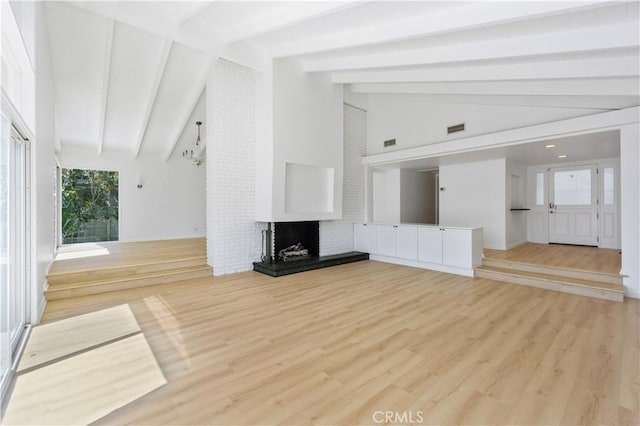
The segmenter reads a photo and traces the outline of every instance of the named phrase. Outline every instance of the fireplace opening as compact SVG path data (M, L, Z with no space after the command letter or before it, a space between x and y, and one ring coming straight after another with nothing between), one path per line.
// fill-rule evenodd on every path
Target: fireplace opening
M297 222L277 222L267 223L267 228L262 230L262 252L261 261L252 263L255 271L275 277L292 274L369 259L369 253L353 251L343 253L320 256L319 244L319 221L301 221Z
M311 258L319 256L319 221L304 221L300 222L276 222L274 225L274 249L273 254L275 262L287 262Z

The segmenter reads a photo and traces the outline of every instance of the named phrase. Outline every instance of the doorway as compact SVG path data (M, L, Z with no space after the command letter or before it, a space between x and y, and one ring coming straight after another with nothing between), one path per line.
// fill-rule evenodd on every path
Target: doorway
M555 243L598 246L598 202L597 165L582 165L580 166L550 168L548 176L549 188L549 243Z
M29 309L30 259L30 190L29 186L30 166L30 155L29 144L3 115L2 120L2 135L0 145L0 226L1 230L0 235L0 391L3 400L12 376L15 362L18 355L18 349L24 337L30 315Z

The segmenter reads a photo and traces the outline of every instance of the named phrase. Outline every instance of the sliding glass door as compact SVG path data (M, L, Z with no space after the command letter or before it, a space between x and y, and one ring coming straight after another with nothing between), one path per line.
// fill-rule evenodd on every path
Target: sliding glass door
M0 382L3 397L9 380L15 354L27 324L29 300L28 286L29 280L28 244L29 238L29 190L28 186L29 170L28 144L10 124L6 118L2 116L2 134L0 146L0 309Z

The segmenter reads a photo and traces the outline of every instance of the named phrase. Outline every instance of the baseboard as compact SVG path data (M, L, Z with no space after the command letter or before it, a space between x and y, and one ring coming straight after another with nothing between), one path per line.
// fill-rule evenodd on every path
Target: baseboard
M507 247L503 245L498 245L484 244L483 249L501 250L503 251L507 250Z
M35 325L39 324L40 323L47 305L47 300L45 296L44 298L44 293L38 310L38 314L37 321ZM48 287L48 283L46 281L45 284L45 292Z
M631 291L627 289L624 296L636 299L640 299L640 292L632 291Z
M380 255L371 254L369 258L373 261L377 261L424 269L470 277L474 277L474 268L466 268L456 267L439 264L418 261Z
M514 248L525 244L529 242L527 240L523 240L521 241L520 241L510 244L506 246L506 250L509 250Z

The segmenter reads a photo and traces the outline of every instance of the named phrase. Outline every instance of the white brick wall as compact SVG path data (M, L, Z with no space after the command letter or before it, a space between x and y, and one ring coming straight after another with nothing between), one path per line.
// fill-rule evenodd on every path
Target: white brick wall
M214 269L214 275L223 275L252 269L252 262L259 259L261 251L261 230L265 226L255 221L255 77L252 69L221 59L215 63L207 85L207 156L206 160L207 176L207 252L208 262Z
M361 162L362 158L366 153L366 111L344 104L344 158L343 219L335 221L320 221L320 256L342 253L352 251L354 247L353 222L364 222L364 168Z

